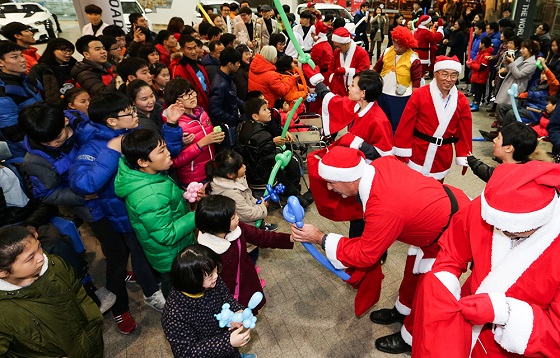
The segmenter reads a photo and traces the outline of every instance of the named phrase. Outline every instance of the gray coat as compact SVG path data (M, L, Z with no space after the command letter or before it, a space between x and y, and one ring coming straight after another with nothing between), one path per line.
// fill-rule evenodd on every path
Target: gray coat
M517 58L514 62L510 63L506 67L508 71L496 96L495 103L499 105L502 104L511 104L510 98L507 92L514 83L518 84L518 93L526 92L528 83L537 67L536 66L536 60L535 56L530 56L527 60L522 57Z

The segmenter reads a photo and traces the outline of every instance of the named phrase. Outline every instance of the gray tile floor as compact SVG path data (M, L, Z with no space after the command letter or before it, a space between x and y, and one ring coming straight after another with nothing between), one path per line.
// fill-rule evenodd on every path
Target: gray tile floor
M260 358L289 357L320 358L324 357L349 358L391 356L375 350L374 339L395 332L401 328L396 324L387 327L371 323L367 314L362 317L355 317L353 306L355 294L353 289L317 263L299 243L293 250L280 250L262 249L259 264L262 270L261 275L268 283L265 289L267 304L260 312L258 322L250 343L243 351L257 353ZM127 337L119 333L110 314L105 315L104 327L105 357L129 357L140 358L171 357L172 353L160 326L160 314L144 304L140 288L135 284L129 284L131 312L138 324L138 329ZM393 306L401 279L407 247L397 242L390 249L387 261L383 267L385 276L380 301L373 309ZM87 227L83 226L81 230L88 254L92 274L98 285L103 285L104 259L98 244ZM479 196L485 184L469 172L462 177L459 168L454 167L445 182L458 187L471 197ZM337 223L321 218L313 204L304 221L314 224L323 231L345 234L349 231L347 223ZM491 142L473 142L473 153L493 166ZM492 120L484 110L473 115L473 136L478 137L478 129L488 130ZM63 21L63 36L73 41L80 35L76 22ZM279 230L288 232L289 226L282 218L280 210L274 210L268 221L279 224Z

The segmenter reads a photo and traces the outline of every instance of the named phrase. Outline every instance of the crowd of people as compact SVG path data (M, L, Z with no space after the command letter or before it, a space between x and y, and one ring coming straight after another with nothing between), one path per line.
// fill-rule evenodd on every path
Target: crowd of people
M559 356L557 293L560 282L556 253L560 248L559 169L556 164L532 159L539 137L553 142L552 155L560 155L560 113L556 111L560 54L547 23L540 24L534 37L519 38L507 9L499 21L485 21L481 10L452 0L415 4L410 21L398 13L391 23L383 7L363 2L355 15L355 37L335 13L320 13L310 1L297 22L289 6L282 6L289 23L282 22L277 10L263 4L254 15L247 0L222 4L218 15L206 8L203 22L190 27L179 17L171 18L166 29L153 33L141 13L130 14L131 31L102 22L102 8L92 4L85 7L88 22L75 44L63 38L50 39L42 55L37 50L31 29L15 21L0 30L6 41L0 41L0 155L1 160L0 307L7 317L0 319L0 356L103 356L102 314L110 310L120 333L129 334L138 327L130 312L126 282L138 282L147 305L162 313L162 327L175 356L255 357L238 351L249 342L251 330L234 321L223 329L214 317L226 302L235 313L248 306L252 295L268 285L259 275L259 248L292 249L295 241L321 245L334 268L346 270L356 291L355 313L362 316L379 300L383 276L381 266L391 244L397 240L410 245L404 268L404 275L394 307L372 311L369 319L378 324L404 323L400 331L376 340L375 348L388 353L411 352L414 357L539 355ZM278 226L266 221L270 202L261 197L283 152L292 145L300 113L320 114L328 147L308 155L309 191L302 190L303 163L288 156L274 181L284 185L280 206L294 195L305 209L314 202L324 219L351 222L348 236L322 232L312 225L292 226L291 233L277 233ZM96 287L81 254L51 222L60 209L78 225L89 225L106 259L105 288ZM495 169L472 155L472 112L479 112L485 103L495 120L482 135L494 143ZM488 184L481 196L472 201L459 189L443 183L453 163L472 171ZM458 277L470 267L473 273L461 289ZM512 103L508 91L517 83L518 99ZM192 186L198 193L187 202L186 195ZM252 309L256 315L266 302L265 298ZM308 64L301 52L308 54L315 66ZM80 62L73 58L75 50L84 57ZM282 131L289 117L289 131Z

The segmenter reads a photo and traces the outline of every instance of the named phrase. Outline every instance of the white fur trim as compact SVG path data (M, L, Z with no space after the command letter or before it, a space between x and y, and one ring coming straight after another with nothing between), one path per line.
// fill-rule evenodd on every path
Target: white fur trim
M323 130L325 135L327 136L331 134L330 131L330 113L328 109L329 104L332 98L336 96L334 93L330 92L328 93L327 93L323 99L322 104L322 116Z
M394 147L393 150L395 156L404 157L411 157L412 155L412 149L410 148L404 148Z
M325 253L328 260L332 263L335 268L340 269L346 269L347 267L342 264L337 258L336 253L339 241L344 237L338 234L330 233L327 237L325 241Z
M23 287L15 285L4 280L0 279L0 290L3 291L15 291L20 289ZM40 276L44 275L47 270L49 266L49 260L47 256L43 252L44 261L43 265L39 274L39 276Z
M411 308L405 305L400 301L400 297L397 297L397 299L395 303L395 307L400 314L408 316L411 312Z
M492 207L486 202L484 190L481 195L481 216L487 223L499 229L514 233L528 231L542 226L547 223L552 219L558 199L556 193L553 197L550 203L541 209L533 212L523 213L512 213L499 210Z
M416 256L420 252L420 248L416 246L412 245L410 245L407 252L407 256Z
M355 136L355 137L351 143L350 144L350 148L359 149L362 144L364 141L365 140L359 137L360 136Z
M427 19L419 24L418 28L423 28L428 29L427 26L427 25L431 23L432 21L431 17Z
M492 304L494 312L494 318L493 323L503 325L508 321L509 317L509 307L504 293L497 293L493 292L488 294Z
M407 330L404 324L401 328L401 335L403 339L408 345L412 346L412 341L413 337L412 336Z
M455 160L456 165L463 166L468 166L468 164L467 157L456 157Z
M352 40L351 36L347 37L343 37L333 34L331 38L332 41L335 42L343 44L350 43Z
M494 330L494 340L509 352L523 355L526 349L533 330L534 320L534 314L532 308L528 303L512 298L505 298L510 309L510 313L509 318L505 326L496 326Z
M324 180L336 182L352 182L362 177L364 169L367 165L362 157L359 162L356 166L348 168L343 168L335 167L324 164L323 160L320 161L318 170L319 174Z
M332 73L329 77L329 83L331 83L333 79L334 73Z
M417 261L417 265L415 262L415 268L414 266L413 274L424 274L432 270L433 265L435 262L435 258L428 258L426 259L421 259Z
M225 238L222 238L209 233L199 232L197 240L198 243L207 247L211 249L218 254L222 254L226 252L229 248L232 242L238 239L241 235L241 230L238 225L237 228L231 232L227 234Z
M434 72L441 70L451 70L459 72L460 75L462 71L462 66L460 62L452 60L443 60L435 63L434 68Z
M440 172L432 173L425 174L422 172L423 166L417 164L409 160L408 165L409 167L423 174L423 175L431 177L436 179L437 180L444 179L448 173L449 173L450 169Z
M378 153L382 156L387 156L392 155L394 154L392 149L388 151L384 151L375 146L374 147Z
M359 196L362 203L364 214L366 209L367 202L369 199L371 189L375 175L375 169L372 165L368 165L364 168L362 177L359 184Z
M314 86L316 86L318 82L324 81L324 77L321 73L317 73L310 78L309 79L310 84Z
M449 272L445 271L435 272L434 276L440 280L440 281L449 291L458 301L461 296L461 286L459 281L456 276Z
M355 75L356 71L356 69L354 68L346 68L346 82L347 86L349 86L353 83L353 79Z

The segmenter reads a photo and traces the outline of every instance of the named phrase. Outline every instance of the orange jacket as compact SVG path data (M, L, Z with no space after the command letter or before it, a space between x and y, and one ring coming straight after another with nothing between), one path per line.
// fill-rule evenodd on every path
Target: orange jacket
M257 54L253 59L251 63L248 78L248 91L258 90L261 91L268 102L269 106L273 106L275 102L278 98L282 98L294 87L296 80L293 76L282 82L281 74L277 73L274 65L268 61L262 56L262 55Z

